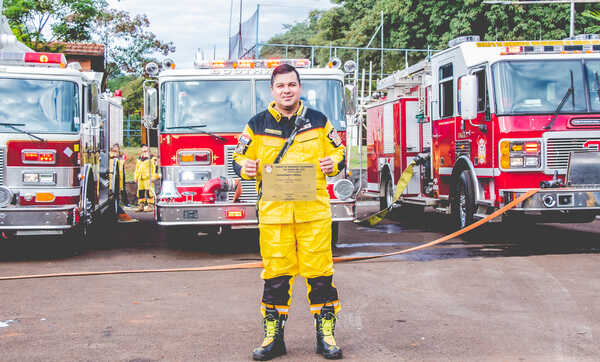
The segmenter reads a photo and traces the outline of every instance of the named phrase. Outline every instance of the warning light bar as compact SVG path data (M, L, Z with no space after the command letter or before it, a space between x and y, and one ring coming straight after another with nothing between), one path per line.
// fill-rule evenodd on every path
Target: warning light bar
M52 66L64 68L67 66L67 63L65 55L61 53L35 52L0 52L0 63L14 65L35 65Z
M278 59L256 60L248 59L250 60L224 60L204 61L195 63L196 67L202 69L251 69L258 68L271 69L283 64L288 64L298 68L305 68L310 67L310 59Z
M25 164L56 164L56 150L22 150L22 162Z

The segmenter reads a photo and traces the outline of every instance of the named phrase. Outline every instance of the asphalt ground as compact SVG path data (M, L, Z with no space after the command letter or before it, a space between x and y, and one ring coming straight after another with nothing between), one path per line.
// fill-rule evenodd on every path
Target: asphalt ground
M343 303L335 335L347 361L598 361L600 354L600 220L588 224L492 225L429 249L394 257L336 265L335 283ZM250 361L252 349L262 341L262 326L258 308L262 290L259 269L245 270L117 275L0 281L0 361ZM194 267L259 261L256 230L238 230L224 236L167 233L152 224L152 214L131 214L142 221L136 224L100 225L94 231L95 238L86 243L70 238L27 238L0 242L0 276L65 272ZM343 223L336 255L365 255L393 251L427 242L451 232L450 218L429 213L398 216L372 229ZM309 313L304 281L297 277L286 335L288 353L278 361L317 361L313 321ZM359 214L375 211L377 203L361 202Z

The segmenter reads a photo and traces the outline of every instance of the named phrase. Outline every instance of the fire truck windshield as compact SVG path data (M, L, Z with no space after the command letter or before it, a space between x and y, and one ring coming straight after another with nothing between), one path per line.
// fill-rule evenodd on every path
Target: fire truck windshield
M201 124L204 128L203 132L240 132L252 116L251 82L247 80L188 80L182 81L164 82L161 86L160 117L161 132L186 133L198 133L199 131L195 126Z
M79 88L77 84L71 81L34 79L0 78L0 121L6 123L0 126L0 133L16 132L14 125L23 125L19 128L22 128L31 133L71 133L78 132L80 124L79 95Z
M320 111L325 114L334 127L339 130L346 129L343 94L344 90L341 81L328 79L303 79L301 84L302 88L301 100L310 107ZM261 80L256 82L256 107L257 111L264 110L273 99L270 89L270 80Z
M492 66L496 104L496 114L501 115L530 114L553 114L558 108L560 113L582 113L589 112L586 98L590 95L585 93L584 74L585 64L580 60L545 60L519 61L506 61L497 63ZM562 107L558 107L573 83L573 92L567 98ZM595 107L600 109L600 100L598 100ZM599 66L595 64L595 69L600 70Z

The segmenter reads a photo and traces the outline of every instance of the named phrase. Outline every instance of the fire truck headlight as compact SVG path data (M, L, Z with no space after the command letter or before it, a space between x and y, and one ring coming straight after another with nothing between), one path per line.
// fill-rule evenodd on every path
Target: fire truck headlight
M52 172L45 172L41 173L33 172L23 172L23 184L39 184L52 185L56 184L56 173Z
M511 157L510 160L510 166L511 168L516 167L522 167L523 165L523 158L521 157Z
M535 168L539 167L539 157L525 157L525 167L533 167Z
M180 176L181 181L194 181L194 173L190 171L185 171L181 173Z
M39 174L37 173L23 173L23 183L38 183L39 181Z
M350 198L352 196L354 189L354 185L350 180L344 179L340 179L334 183L333 190L335 195L338 199L343 200Z
M11 200L12 200L13 196L12 192L8 188L4 186L0 186L0 207L5 207L10 204Z

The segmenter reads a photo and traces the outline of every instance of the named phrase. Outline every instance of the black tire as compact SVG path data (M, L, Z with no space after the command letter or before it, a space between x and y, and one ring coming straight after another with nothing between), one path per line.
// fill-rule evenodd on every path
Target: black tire
M332 222L331 231L331 247L333 251L336 247L339 239L339 222Z
M473 188L473 183L470 174L466 171L462 171L458 178L456 183L454 186L451 209L452 216L454 220L455 226L459 230L473 223L475 211L475 194Z
M382 178L380 188L381 192L380 201L380 210L383 210L389 207L393 203L394 191L393 187L393 183L389 174L385 173Z

